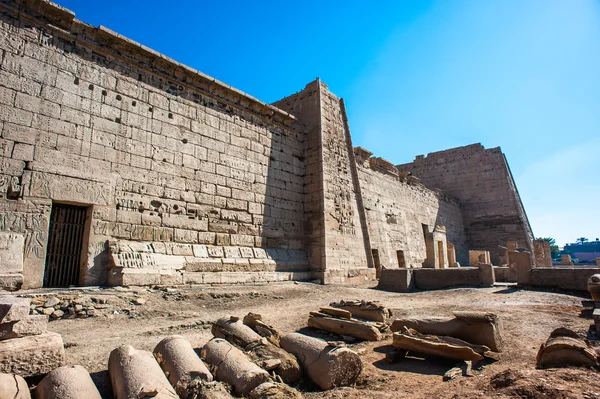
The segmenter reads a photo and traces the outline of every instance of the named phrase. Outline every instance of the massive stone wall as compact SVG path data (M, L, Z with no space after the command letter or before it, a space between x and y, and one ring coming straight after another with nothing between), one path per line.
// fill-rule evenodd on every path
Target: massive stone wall
M88 237L82 263L81 284L100 284L107 281L109 251L108 240L187 244L185 256L191 254L192 245L203 246L208 270L217 271L235 263L237 270L280 270L307 268L303 238L304 136L293 129L296 118L103 28L94 28L73 18L73 13L44 2L33 2L31 8L8 0L0 1L0 165L0 230L26 234L24 269L26 286L39 286L42 282L50 211L53 201L88 206ZM181 255L173 245L155 247L169 255ZM202 271L202 262L196 258L195 271ZM268 256L264 256L257 248L267 249ZM152 267L143 263L135 268Z
M519 245L526 248L533 254L533 234L505 157L499 148L485 149L481 143L438 152L430 153L426 156L417 156L412 163L397 165L398 170L412 173L431 189L440 189L444 192L459 199L462 212L467 242L470 249L478 249L490 251L493 263L498 264L499 245L505 246L508 241L518 241Z
M432 231L435 225L446 226L447 240L454 245L458 262L467 265L468 251L465 238L461 212L457 200L431 190L416 182L400 181L397 175L387 174L371 169L369 162L359 162L358 172L371 240L371 247L378 250L380 262L384 267L421 267L426 257L426 249L422 225L428 225ZM404 257L405 265L399 265L398 250Z
M305 207L308 237L308 247L312 266L316 276L327 282L345 282L349 277L374 276L368 233L349 130L343 101L330 92L325 84L318 80L306 86L304 90L274 103L274 105L297 116L300 123L299 129L306 131L306 166Z

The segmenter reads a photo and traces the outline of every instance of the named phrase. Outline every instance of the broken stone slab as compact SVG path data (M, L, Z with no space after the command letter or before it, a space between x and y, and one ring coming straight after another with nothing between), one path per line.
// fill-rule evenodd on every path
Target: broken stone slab
M48 320L48 316L44 315L29 315L29 316L18 321L0 324L0 340L10 339L42 334L47 331Z
M23 298L11 296L2 296L0 299L0 323L5 323L18 321L22 319L27 318L29 314L31 302L31 298Z
M463 376L468 376L471 372L472 365L471 361L461 361L452 368L445 373L443 377L443 381L450 381L458 377Z
M345 319L351 319L353 314L349 311L342 309L331 307L321 307L319 310L320 313L323 313L333 317Z
M37 386L35 392L35 399L102 399L87 370L83 367L79 365L74 366L63 366L56 369L47 374Z
M350 312L354 318L357 318L385 323L389 321L391 314L389 310L378 302L374 301L356 300L345 301L344 299L339 302L334 302L329 305L332 307L342 309Z
M484 312L474 312L456 311L453 318L434 318L412 319L398 319L394 320L390 328L394 332L403 331L404 327L415 330L422 334L455 337L473 344L484 345L490 348L491 351L497 352L501 352L503 345L501 333L502 328L500 320L496 314Z
M135 399L149 397L164 399L175 399L179 398L171 385L151 352L136 349L129 345L124 345L115 349L110 353L108 367L113 392L116 399Z
M213 324L212 331L213 335L218 338L223 338L246 353L251 360L260 367L268 371L273 372L280 376L284 383L293 384L299 381L302 374L300 366L295 357L285 351L262 337L239 320L235 318L223 318L218 320Z
M201 357L208 363L216 368L214 375L217 379L226 383L230 384L238 395L245 395L262 383L270 380L269 374L264 370L252 362L238 349L225 340L220 338L215 338L204 345L201 351Z
M251 391L248 395L249 398L254 399L299 399L303 397L297 390L287 385L282 383L272 382L266 382L261 384Z
M27 384L25 380L19 375L0 373L0 399L31 399L30 392Z
M45 374L60 366L64 365L65 359L65 355L63 341L61 335L56 333L46 333L44 334L0 341L0 372L16 374L26 378Z
M209 382L213 381L213 377L209 370L197 355L189 341L185 338L181 336L169 336L160 341L153 351L155 357L177 394L183 397L188 397L188 389L192 386L192 381L199 379L203 381Z
M587 283L587 287L588 291L592 297L593 302L600 302L600 274L594 274L588 279Z
M398 349L417 352L427 355L437 356L459 360L482 360L483 356L477 353L471 348L467 346L461 346L441 341L438 342L410 335L403 333L397 332L393 334L393 346Z
M353 385L360 374L362 370L362 362L358 354L348 348L330 344L322 340L297 333L291 333L281 338L281 346L287 351L295 355L298 359L308 377L320 388L324 390L328 390L337 387L349 386Z
M381 334L379 330L373 326L357 320L347 320L330 317L324 314L320 315L312 311L308 320L308 326L342 335L348 335L360 339L370 341L377 341L381 339Z
M267 340L275 345L279 346L280 335L277 329L274 327L265 323L262 319L262 315L249 312L243 319L243 323L249 327L263 337L267 338Z
M536 358L536 367L540 368L578 366L599 366L600 357L597 351L588 345L585 341L579 338L575 332L564 328L560 328L553 331L547 341L541 345Z

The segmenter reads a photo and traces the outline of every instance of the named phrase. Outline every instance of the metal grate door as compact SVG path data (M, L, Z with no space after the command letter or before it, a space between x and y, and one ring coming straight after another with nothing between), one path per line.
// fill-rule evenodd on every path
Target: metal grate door
M67 287L78 284L80 268L85 221L87 209L82 207L58 204L54 204L52 208L44 277L44 287Z

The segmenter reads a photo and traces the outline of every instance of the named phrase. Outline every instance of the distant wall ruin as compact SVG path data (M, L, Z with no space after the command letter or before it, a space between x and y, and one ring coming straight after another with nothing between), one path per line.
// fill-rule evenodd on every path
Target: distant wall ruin
M466 241L469 248L489 251L495 264L499 261L499 246L504 246L509 241L516 241L533 254L533 234L506 159L500 148L485 149L480 143L448 150L430 153L426 156L417 156L412 163L397 165L398 170L411 173L420 179L423 184L431 189L439 189L459 200L465 229Z
M102 27L94 27L75 19L72 12L48 2L0 0L0 231L23 235L23 267L17 271L0 268L0 279L24 282L24 288L46 285L135 285L258 282L317 278L328 284L375 278L383 267L421 268L428 260L425 231L438 232L443 238L435 248L436 267L451 267L455 261L466 264L469 249L497 251L496 246L510 240L531 243L531 233L505 159L499 149L486 150L477 145L434 154L398 170L389 162L353 148L344 102L317 79L299 92L269 105ZM401 171L412 171L423 183ZM450 169L440 173L439 165Z

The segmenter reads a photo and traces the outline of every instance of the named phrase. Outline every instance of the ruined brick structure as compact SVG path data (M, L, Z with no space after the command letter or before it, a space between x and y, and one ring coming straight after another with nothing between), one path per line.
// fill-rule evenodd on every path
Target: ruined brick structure
M373 278L381 267L446 267L467 261L469 248L497 251L496 245L514 239L531 244L531 231L505 160L499 149L485 150L477 145L442 153L466 158L461 172L450 167L453 161L444 161L446 170L424 165L429 158L399 168L352 145L344 103L317 79L298 93L269 105L102 27L93 27L74 18L74 13L46 1L0 0L0 231L8 234L0 242L8 248L22 242L22 263L0 264L0 283L14 286L24 280L24 287L112 284L132 285L252 282L310 279L341 283L353 278ZM423 183L401 171L412 171Z

